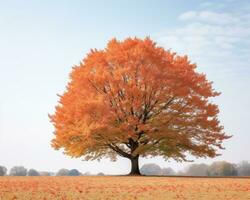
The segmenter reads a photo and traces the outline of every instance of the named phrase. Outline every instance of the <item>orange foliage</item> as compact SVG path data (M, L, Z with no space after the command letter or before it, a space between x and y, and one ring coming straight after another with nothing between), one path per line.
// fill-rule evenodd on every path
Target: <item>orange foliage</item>
M50 118L55 128L55 138L51 141L55 149L63 148L66 154L76 157L85 156L86 159L98 159L105 156L115 159L117 154L129 158L151 155L157 155L167 158L172 158L179 161L186 160L186 152L198 157L213 157L217 155L217 150L222 148L222 140L229 138L223 131L223 127L219 123L217 116L219 111L217 105L210 102L209 98L220 94L212 89L212 83L207 80L205 75L195 71L196 65L191 63L186 56L179 56L158 46L149 37L143 40L136 38L129 38L123 41L111 40L104 50L91 50L79 65L74 67L70 75L70 81L64 94L60 96L60 100L55 112Z

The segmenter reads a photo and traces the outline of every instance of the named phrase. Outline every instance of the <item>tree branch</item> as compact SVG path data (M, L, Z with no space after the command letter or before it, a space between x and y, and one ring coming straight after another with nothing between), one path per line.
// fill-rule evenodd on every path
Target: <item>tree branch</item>
M130 158L131 158L131 155L127 153L120 149L117 145L113 144L107 144L108 146L109 147L113 150L119 155L123 157Z

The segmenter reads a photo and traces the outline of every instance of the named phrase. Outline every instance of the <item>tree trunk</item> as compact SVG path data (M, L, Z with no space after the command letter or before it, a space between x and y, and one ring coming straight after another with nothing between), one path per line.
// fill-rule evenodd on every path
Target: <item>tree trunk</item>
M129 175L142 175L140 174L139 165L139 154L138 156L130 158L131 162L131 171Z

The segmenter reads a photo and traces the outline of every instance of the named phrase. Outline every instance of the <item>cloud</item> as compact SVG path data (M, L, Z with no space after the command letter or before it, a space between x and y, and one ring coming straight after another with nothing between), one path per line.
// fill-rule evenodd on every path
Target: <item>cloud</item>
M159 45L183 55L188 55L192 62L197 63L198 67L201 71L205 71L212 76L220 78L220 77L235 76L249 76L250 72L250 15L246 12L224 12L216 12L208 10L201 10L197 11L188 11L180 14L178 18L181 23L180 25L170 29L168 29L154 36Z
M185 12L179 16L179 19L182 20L190 20L195 18L196 16L197 18L197 12L193 11L187 11L189 12Z
M226 13L219 13L211 11L203 10L205 11L189 11L184 13L179 16L179 19L185 21L189 20L203 22L217 24L226 24L237 23L239 19Z
M233 0L232 2L227 2L229 1L223 0L225 1L221 0L223 1L207 1L201 2L199 6L200 8L213 9L217 10L226 8L228 4L228 3L232 4Z

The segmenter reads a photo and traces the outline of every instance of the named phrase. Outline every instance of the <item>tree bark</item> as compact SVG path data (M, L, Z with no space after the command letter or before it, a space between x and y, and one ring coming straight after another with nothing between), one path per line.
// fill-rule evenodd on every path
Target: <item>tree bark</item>
M130 158L131 162L131 171L129 175L142 175L140 174L139 165L139 154L138 156L132 157Z

